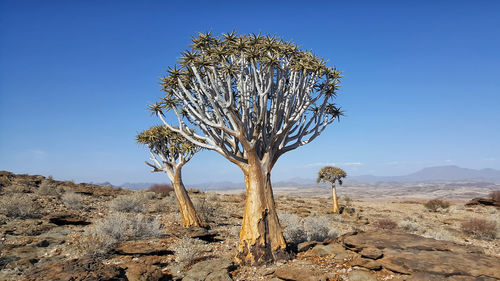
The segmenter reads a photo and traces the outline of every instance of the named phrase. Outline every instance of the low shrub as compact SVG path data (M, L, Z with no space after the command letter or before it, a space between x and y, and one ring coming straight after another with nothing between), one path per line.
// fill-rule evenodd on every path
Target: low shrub
M421 227L416 221L408 219L406 219L401 222L400 222L399 226L405 231L413 233L419 231Z
M484 219L472 218L462 223L461 226L462 231L476 238L481 238L492 239L496 238L496 222Z
M438 229L428 229L421 235L427 238L430 238L438 240L449 241L455 241L456 239L449 231L445 229L440 228Z
M424 207L428 209L429 211L434 212L438 212L436 211L447 209L450 205L450 203L449 202L438 199L432 199L434 200L430 200L424 204Z
M220 210L221 212L221 209L218 201L210 201L205 198L206 197L202 197L200 198L196 198L193 203L195 209L198 214L203 221L207 222L212 221L213 223L217 217L221 215Z
M48 181L47 179L42 181L37 190L37 192L39 195L43 195L50 196L59 197L63 191L62 189L58 187L49 180Z
M177 241L174 245L173 249L176 255L176 261L179 262L191 263L194 259L199 257L204 253L202 252L208 251L207 243L198 239L195 239L187 237L183 237Z
M490 194L490 198L495 201L498 202L500 202L500 190L495 190L497 191L492 191Z
M15 194L10 196L2 196L0 199L0 212L8 217L17 218L36 218L40 217L41 207L29 197L22 194Z
M82 235L82 236L77 239L76 244L79 252L84 255L97 256L103 255L109 252L110 250L116 243L130 239L139 239L157 237L164 235L164 231L161 227L159 220L155 218L147 218L142 215L138 214L113 213L94 223L94 225L86 229Z
M154 192L162 196L168 196L172 191L173 193L174 189L171 185L165 184L153 184L148 190L152 192Z
M75 209L75 210L82 209L84 206L84 201L83 196L80 195L73 192L67 192L61 198L63 202L68 208Z
M337 233L333 228L330 219L324 216L311 216L301 219L295 214L286 212L278 214L281 225L283 228L283 234L287 243L293 246L305 241L323 241L328 238L337 238Z
M374 222L374 226L380 229L383 229L388 230L397 228L398 224L392 220L387 218L383 219L380 219Z
M279 220L281 225L283 229L283 234L286 242L292 245L297 245L302 242L307 241L307 233L305 230L301 220L299 216L292 213L284 212L279 214Z
M310 216L303 219L304 228L307 234L307 241L323 241L328 238L336 238L337 234L334 230L330 228L330 222L328 218L323 216Z
M109 204L110 209L118 212L135 213L143 213L146 211L145 204L146 199L142 194L138 192L133 193L119 196L112 200Z

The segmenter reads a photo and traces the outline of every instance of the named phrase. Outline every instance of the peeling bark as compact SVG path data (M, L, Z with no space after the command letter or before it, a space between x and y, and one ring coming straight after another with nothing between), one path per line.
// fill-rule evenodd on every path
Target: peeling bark
M245 171L246 195L245 208L240 236L240 242L236 259L239 263L256 265L275 261L276 260L287 258L286 245L278 219L270 181L270 173L260 164L258 165L249 165Z
M173 172L172 183L180 212L182 220L183 227L204 227L205 223L201 220L197 213L191 200L183 184L181 174L181 170L177 168L177 170Z

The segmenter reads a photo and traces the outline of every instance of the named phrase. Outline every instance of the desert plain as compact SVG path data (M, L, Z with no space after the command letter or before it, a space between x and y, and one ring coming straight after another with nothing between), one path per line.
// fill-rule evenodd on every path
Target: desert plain
M56 181L49 177L34 175L18 175L8 172L0 172L0 280L282 280L500 280L500 202L487 198L500 188L498 184L457 182L412 184L347 185L339 187L341 214L331 213L331 191L327 186L295 187L275 187L274 192L279 216L290 251L290 258L273 263L253 266L236 264L233 259L237 249L246 193L240 189L204 191L190 188L189 193L199 214L208 224L208 228L183 228L173 193L144 190L134 190L66 181ZM470 200L477 197L486 199L476 204L470 204ZM425 205L432 199L440 200L437 205Z

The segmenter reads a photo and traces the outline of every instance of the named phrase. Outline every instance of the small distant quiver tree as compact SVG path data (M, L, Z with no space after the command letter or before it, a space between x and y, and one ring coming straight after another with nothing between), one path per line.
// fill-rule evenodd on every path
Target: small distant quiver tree
M325 166L327 167L324 167L318 172L317 183L323 182L327 182L331 183L332 187L332 195L333 205L332 212L334 213L338 213L339 209L336 191L336 183L340 184L341 186L343 182L343 178L347 176L345 171L339 168L330 166Z
M178 66L174 66L162 80L165 97L159 102L150 106L168 128L181 134L198 146L216 151L243 170L246 186L246 199L239 245L236 260L242 263L258 264L275 260L287 256L286 245L277 216L270 178L270 173L277 160L285 153L309 143L322 133L326 127L341 116L341 110L334 103L341 75L335 68L327 67L324 61L310 52L301 50L295 45L270 36L252 35L238 35L234 32L216 38L209 33L201 33L192 39L191 49L183 53ZM187 134L185 129L193 126L199 129L196 135ZM172 125L167 113L177 118L178 128Z
M152 163L146 161L146 164L152 168L151 172L166 172L172 184L182 219L182 223L184 227L201 226L205 226L196 211L190 198L183 184L181 171L183 166L191 159L194 154L200 150L200 147L188 141L183 135L171 130L165 126L154 126L137 135L136 139L138 143L148 146L151 156Z

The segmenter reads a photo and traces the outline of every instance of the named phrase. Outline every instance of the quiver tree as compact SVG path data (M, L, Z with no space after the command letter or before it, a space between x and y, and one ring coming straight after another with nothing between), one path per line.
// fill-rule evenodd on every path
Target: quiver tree
M198 146L186 140L183 135L171 130L165 126L154 126L137 135L136 139L138 143L148 146L151 155L150 162L146 161L146 164L152 168L151 172L166 172L172 184L182 219L182 223L184 227L199 226L205 226L197 213L189 196L183 184L181 171L183 166L191 159L194 154L200 150Z
M159 102L149 106L171 130L178 132L197 145L217 152L242 169L246 185L246 199L237 257L237 261L245 263L258 263L272 261L286 254L286 246L276 212L270 178L270 173L277 160L285 153L313 141L324 129L341 115L341 111L334 103L341 74L335 68L327 67L323 60L289 42L285 42L275 37L255 35L237 35L233 32L219 37L206 33L193 37L191 49L182 53L179 65L169 69L162 81L165 97ZM192 126L198 127L198 134L187 134L185 130ZM171 116L176 116L178 128L173 126Z
M337 183L342 186L343 180L346 176L346 172L343 170L339 168L330 166L325 166L327 167L324 167L318 172L317 183L323 182L327 182L331 183L332 187L332 195L333 205L332 212L334 213L338 213L339 211L338 201L336 193L336 183Z

